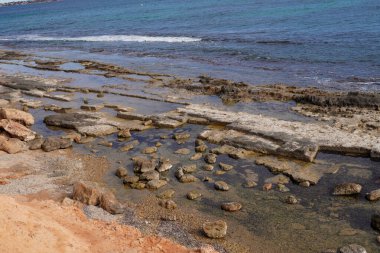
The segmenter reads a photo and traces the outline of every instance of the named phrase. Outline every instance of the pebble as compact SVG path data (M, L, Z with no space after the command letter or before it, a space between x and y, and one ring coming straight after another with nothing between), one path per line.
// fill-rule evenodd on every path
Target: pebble
M187 195L186 195L189 200L194 200L199 198L203 195L201 193L195 190L188 192Z
M226 173L226 171L219 170L215 172L215 175L222 175Z
M240 203L236 202L226 202L221 205L221 209L225 211L232 212L239 211L242 207L242 205Z
M248 188L253 188L257 186L257 183L255 181L251 180L247 180L245 181L247 182L243 183L243 187Z
M195 148L195 152L202 153L206 151L208 147L207 145L199 145L201 146L196 146Z
M196 164L189 164L191 165L186 165L181 167L183 172L188 174L191 173L195 172L197 169L197 168Z
M160 175L159 174L157 171L153 170L152 171L148 171L141 174L140 176L140 180L145 180L149 181L154 180L158 180Z
M205 162L209 164L213 164L216 163L217 157L217 155L215 154L207 154L205 157Z
M362 246L357 244L349 244L351 245L347 245L342 247L338 250L338 253L367 253L366 249Z
M205 176L202 180L202 181L207 182L214 182L214 181L211 177Z
M225 171L229 171L233 169L233 166L228 164L223 163L219 163L219 167L223 170Z
M125 176L123 180L124 185L125 184L128 184L135 183L139 181L139 177L137 176Z
M198 181L198 180L195 176L188 174L187 174L183 175L183 176L179 178L179 181L182 183L190 183Z
M155 146L157 147L161 147L163 144L159 142L156 142Z
M226 236L227 232L227 224L225 221L219 220L220 221L210 222L205 222L202 227L204 232L207 237L214 239L222 238Z
M218 190L223 191L227 191L229 190L229 186L226 182L222 181L216 181L214 184L215 189Z

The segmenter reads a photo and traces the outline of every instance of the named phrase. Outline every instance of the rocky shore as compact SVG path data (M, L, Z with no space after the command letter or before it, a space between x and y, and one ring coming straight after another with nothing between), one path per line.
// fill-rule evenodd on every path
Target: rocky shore
M29 210L43 228L27 240L20 235L18 239L37 248L36 241L52 236L57 243L61 240L66 250L76 252L91 246L100 252L111 244L115 252L125 252L129 247L137 252L178 252L291 252L373 252L380 247L376 239L379 228L377 220L380 173L374 169L380 158L380 95L376 93L361 93L330 91L313 88L293 87L282 84L253 85L208 77L186 78L163 74L139 72L120 66L89 60L70 60L40 57L17 51L0 51L0 64L19 70L13 73L0 73L0 190L4 211L13 220L12 209ZM355 217L347 214L365 209L365 223L355 224ZM109 239L98 244L100 232L92 234L94 230L109 234ZM125 246L121 243L129 232L133 234ZM274 113L266 108L272 103L278 105ZM23 232L29 225L19 225L16 229ZM82 82L90 77L97 82L93 84ZM3 246L12 251L16 246L11 243ZM169 237L177 243L150 235ZM145 235L126 225L137 226ZM57 230L66 232L61 235L50 233ZM67 213L68 217L53 214L61 212ZM77 232L87 236L75 238ZM74 226L71 220L81 220ZM46 207L42 213L37 212L42 207ZM254 228L247 225L253 220ZM186 245L188 249L175 243Z

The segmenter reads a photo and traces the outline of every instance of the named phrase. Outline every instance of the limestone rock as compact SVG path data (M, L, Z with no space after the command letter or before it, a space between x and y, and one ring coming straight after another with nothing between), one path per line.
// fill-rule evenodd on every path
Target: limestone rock
M34 123L34 118L31 114L20 110L9 108L0 108L0 119L7 119L22 123L22 124L27 125L33 125Z
M24 142L16 138L10 138L6 136L2 135L0 135L0 150L4 151L10 154L13 154L21 152L28 150L28 145Z
M30 141L36 138L36 133L31 130L23 125L12 120L6 119L1 119L0 122L0 128L4 130L6 132L11 136L19 139L23 141Z
M380 199L380 189L376 189L378 190L374 190L367 194L366 197L367 199L371 201L375 201Z
M189 200L194 200L199 198L203 195L198 191L195 190L188 192L186 196Z
M363 246L355 244L349 244L351 245L347 245L342 247L338 250L338 253L367 253L366 249Z
M153 189L158 189L166 185L168 182L164 180L155 179L150 181L147 184L148 188Z
M72 141L68 139L64 139L57 137L47 137L41 147L44 151L48 152L60 149L64 149L72 146Z
M230 188L228 184L226 182L222 181L216 181L214 184L215 189L217 190L224 191L228 191Z
M240 203L236 202L226 202L221 205L221 209L223 209L225 211L232 212L239 211L242 207L242 205Z
M360 193L362 189L362 187L360 184L352 183L345 183L338 185L334 188L333 195L351 195Z
M205 222L202 227L203 227L203 230L206 236L213 239L217 239L225 237L227 233L227 224L225 221L219 220L220 221L210 222Z
M97 206L99 205L101 207L105 210L113 214L122 213L123 209L122 205L118 202L113 194L109 191L101 187L97 183L86 181L79 181L74 184L73 189L73 199L81 202L85 204Z

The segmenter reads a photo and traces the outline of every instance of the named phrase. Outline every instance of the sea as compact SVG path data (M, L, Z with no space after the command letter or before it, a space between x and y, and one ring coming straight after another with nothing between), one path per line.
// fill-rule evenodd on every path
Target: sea
M62 57L72 59L96 59L128 66L135 69L174 74L187 77L194 77L204 74L214 77L246 82L254 85L279 83L298 86L314 86L326 89L380 91L380 0L197 0L63 0L56 2L0 7L0 49L24 50L49 56Z

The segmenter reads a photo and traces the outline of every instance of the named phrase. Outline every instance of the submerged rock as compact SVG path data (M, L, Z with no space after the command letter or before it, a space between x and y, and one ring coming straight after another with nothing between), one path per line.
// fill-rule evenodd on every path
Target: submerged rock
M207 154L205 157L205 162L209 164L215 164L217 159L217 155L215 154Z
M216 181L214 184L215 189L217 190L224 191L228 191L230 188L228 184L226 182L222 181Z
M217 239L225 237L227 233L227 224L225 221L219 220L220 221L210 222L205 222L202 227L203 227L203 230L206 236L213 239Z
M180 149L179 149L174 152L175 154L186 155L190 154L192 152L188 149L186 148L182 148Z
M116 176L120 178L123 178L127 176L128 174L128 172L126 168L122 167L121 167L117 169L115 173Z
M190 157L190 159L191 161L200 160L202 157L203 156L202 153L195 153L194 155Z
M371 224L372 228L380 232L380 212L376 212L378 213L373 214L371 218Z
M367 253L366 249L362 246L357 244L349 244L351 245L347 245L342 247L338 250L338 253Z
M344 183L339 185L338 185L334 188L333 195L352 195L361 193L362 187L360 184L354 183Z
M221 205L221 209L225 210L223 211L233 212L238 211L242 208L242 204L241 204L237 202L226 202Z
M152 180L147 183L147 187L151 189L158 189L164 186L168 183L166 180L152 179L154 180Z
M189 133L185 132L181 133L175 133L173 136L174 139L177 140L182 140L190 138L191 136Z
M380 199L380 189L376 189L378 190L374 190L367 194L366 197L369 201L375 201Z
M188 198L186 199L193 200L194 200L199 198L203 195L198 191L195 190L188 192L186 196Z
M147 147L143 149L142 153L145 154L151 154L156 153L158 149L156 148L158 147L153 146L155 147Z

